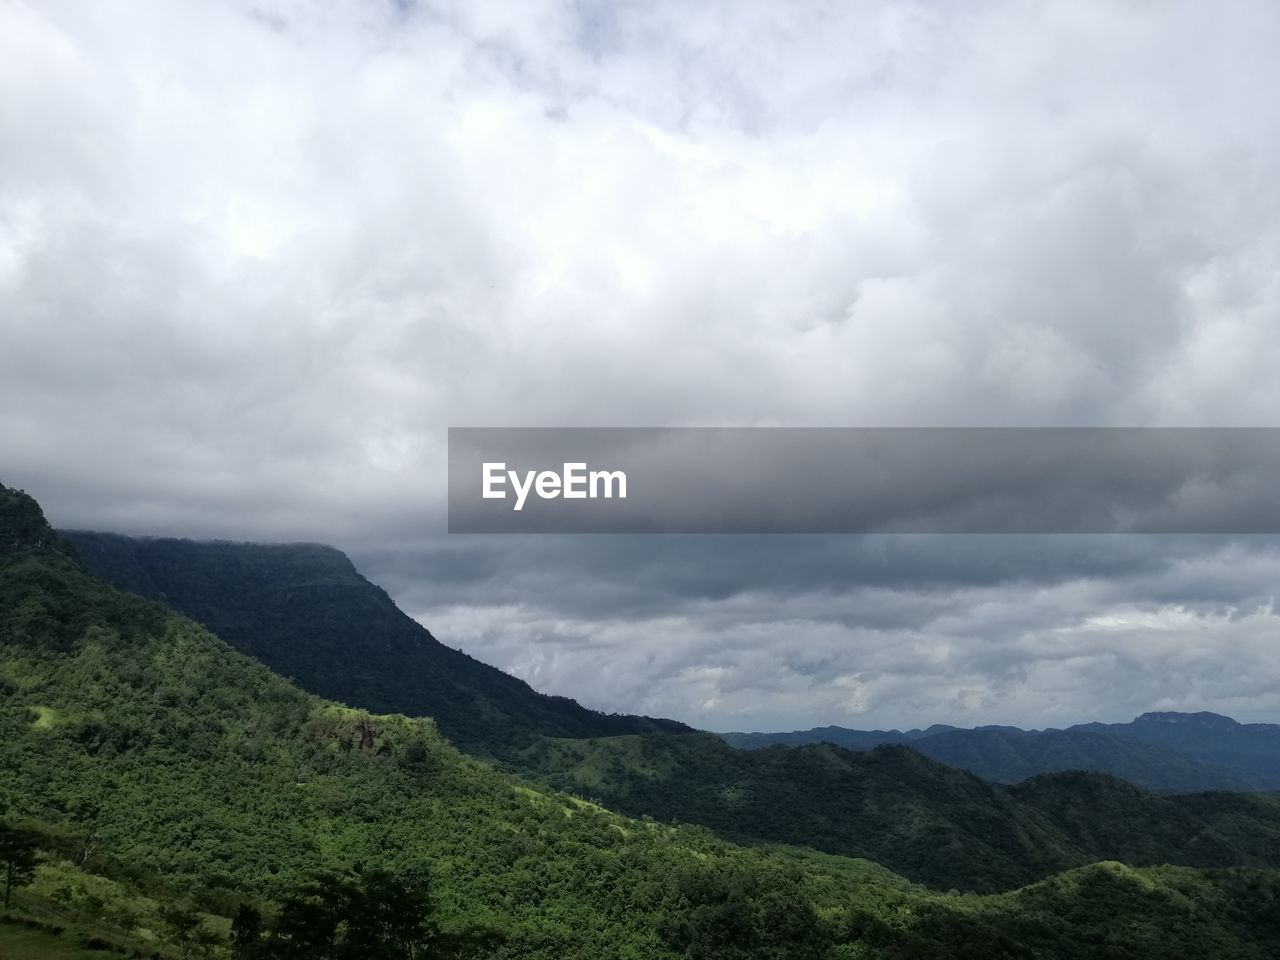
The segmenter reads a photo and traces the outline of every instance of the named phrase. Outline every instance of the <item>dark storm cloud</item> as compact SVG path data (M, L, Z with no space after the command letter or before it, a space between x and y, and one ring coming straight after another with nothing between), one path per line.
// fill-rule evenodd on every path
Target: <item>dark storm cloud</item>
M1223 707L1245 716L1268 717L1276 695L1273 600L1280 577L1280 541L1272 537L1071 536L707 537L451 537L419 550L359 553L356 561L439 636L512 669L541 687L579 696L598 707L627 702L632 708L677 715L718 728L800 726L829 721L863 725L910 725L923 720L1066 724L1084 716L1115 720L1141 709ZM1250 684L1233 682L1241 669L1251 671Z
M1216 536L1062 536L1048 537L959 535L833 536L804 535L664 536L537 536L459 536L436 539L409 549L388 551L372 545L355 552L363 568L395 593L416 603L467 602L517 603L533 598L564 613L650 615L677 604L724 601L744 592L781 596L802 592L839 594L854 588L887 588L926 593L1004 585L1032 589L1068 580L1133 581L1149 577L1160 583L1179 563L1237 548L1253 556L1280 541L1271 537L1242 540ZM1219 584L1179 583L1180 595L1188 601L1221 599L1223 591Z
M0 478L39 496L56 524L139 533L330 541L347 549L442 638L549 688L612 709L645 709L719 726L1058 719L1197 705L1258 717L1280 710L1270 588L1280 570L1271 543L1199 539L743 538L653 540L444 538L445 430L450 425L1271 426L1279 414L1280 126L1273 103L1280 18L1274 3L866 4L313 3L48 2L0 6Z

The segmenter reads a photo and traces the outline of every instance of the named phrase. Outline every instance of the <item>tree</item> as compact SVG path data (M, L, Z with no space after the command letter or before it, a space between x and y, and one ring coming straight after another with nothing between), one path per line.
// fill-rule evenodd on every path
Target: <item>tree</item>
M270 938L264 944L264 955L275 960L416 960L437 932L430 919L430 888L427 873L418 870L399 873L359 868L345 875L321 874L305 885L297 895L285 898Z
M30 883L33 878L36 864L36 838L30 833L0 823L0 866L3 870L4 882L4 908L9 908L12 890Z
M428 919L430 904L430 889L427 875L408 873L397 875L384 870L369 870L361 873L358 887L350 903L347 925L341 956L355 960L373 957L401 960L414 960L429 940L433 931Z
M162 919L171 938L179 949L180 956L186 958L202 941L202 920L198 912L187 906L176 905L162 910Z
M326 873L317 876L302 888L301 893L283 900L270 945L270 956L301 960L336 960L340 936L356 894L353 883L346 877Z
M231 930L237 960L251 960L258 955L262 937L262 917L260 911L248 904L241 904L233 918Z

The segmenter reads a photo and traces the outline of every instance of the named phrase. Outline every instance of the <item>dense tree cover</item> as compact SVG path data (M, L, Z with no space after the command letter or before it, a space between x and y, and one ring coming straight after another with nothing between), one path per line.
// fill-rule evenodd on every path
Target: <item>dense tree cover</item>
M276 960L412 960L425 955L436 938L431 919L430 883L424 870L398 875L382 869L355 869L344 874L324 873L313 878L300 889L284 898L269 934L262 936L260 917L252 908L241 907L233 924L233 942L239 956Z
M1167 803L1145 794L1126 794L1122 820L1104 798L1074 821L1060 815L1050 779L1035 791L1007 791L903 749L880 749L857 754L820 744L788 751L739 752L708 734L655 735L661 723L589 712L571 701L542 697L520 682L437 643L333 548L132 539L106 534L71 534L87 561L125 588L163 598L310 690L367 709L433 715L449 738L484 757L500 757L508 769L560 789L584 793L630 814L705 825L734 840L781 842L874 859L914 879L944 888L1003 890L1100 858L1137 864L1264 865L1280 863L1280 803L1223 797ZM948 736L947 730L909 731L914 746ZM1117 824L1107 835L1090 828L1093 819ZM1147 747L1125 740L1129 760ZM1081 803L1067 778L1063 795ZM532 734L557 732L561 736L538 741ZM600 733L608 739L566 742Z
M311 697L160 605L120 593L91 577L41 530L11 534L9 507L23 499L0 488L0 740L0 803L10 823L39 833L43 857L30 890L18 893L21 909L100 915L105 928L153 943L160 956L243 955L294 943L321 911L334 910L338 923L315 925L335 952L364 937L369 960L424 942L442 955L506 958L877 958L1266 957L1272 954L1280 879L1274 871L1135 870L1092 866L1013 893L986 897L925 891L866 863L811 853L734 847L701 828L627 819L569 795L544 790L455 751L428 720L373 715ZM401 904L390 916L370 899Z
M1147 714L1128 724L1091 724L1063 730L1028 731L1001 725L967 729L941 726L905 731L863 731L831 726L787 733L722 733L724 741L749 750L779 745L833 744L855 750L868 750L883 744L904 743L935 760L968 771L993 782L1013 784L1043 773L1080 770L1110 774L1156 792L1173 793L1212 791L1280 791L1280 727L1259 724L1243 725L1226 718L1200 714ZM1182 719L1153 722L1151 716Z
M1061 870L1100 860L1119 860L1133 865L1280 866L1280 797L1218 793L1160 797L1106 775L1072 772L1040 776L1016 788L1002 787L932 761L905 746L887 745L857 753L826 744L747 751L732 748L710 733L674 738L650 735L592 740L543 740L525 754L530 766L545 771L545 781L633 815L648 813L662 820L701 823L737 841L764 839L872 859L912 879L935 886L979 890L1009 889Z

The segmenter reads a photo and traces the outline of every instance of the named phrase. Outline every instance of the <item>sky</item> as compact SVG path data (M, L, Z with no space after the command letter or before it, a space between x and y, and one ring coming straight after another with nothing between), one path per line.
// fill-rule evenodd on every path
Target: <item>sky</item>
M0 481L35 494L55 525L154 535L321 541L339 546L442 641L593 708L661 714L718 730L1123 720L1148 709L1209 709L1250 720L1280 720L1280 616L1274 610L1280 543L1269 537L696 537L446 536L445 431L451 426L1273 426L1280 411L1280 130L1280 8L1269 0L1014 2L501 2L4 0L0 4Z

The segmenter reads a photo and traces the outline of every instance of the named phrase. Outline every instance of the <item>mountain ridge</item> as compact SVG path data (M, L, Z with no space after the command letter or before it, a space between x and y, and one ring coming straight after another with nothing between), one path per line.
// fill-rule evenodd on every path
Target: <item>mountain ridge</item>
M402 613L383 589L365 579L342 551L324 544L261 544L236 541L201 541L170 538L133 538L111 533L63 531L89 568L116 586L165 603L206 626L225 641L315 693L382 713L433 716L447 737L470 752L502 758L533 736L605 736L656 731L678 733L692 729L676 721L592 711L571 699L540 693L523 681L438 641L428 629ZM235 609L222 601L229 590L238 595ZM380 664L372 665L367 655L376 651Z
M828 742L856 750L870 749L882 743L907 743L927 755L996 782L1013 784L1040 773L1081 769L1112 774L1161 793L1189 793L1207 790L1280 791L1280 724L1243 724L1223 715L1209 712L1186 713L1162 711L1144 713L1125 724L1083 723L1064 728L1025 729L1001 724L962 728L940 725L906 731L861 730L832 726L782 733L722 733L727 743L746 749Z

